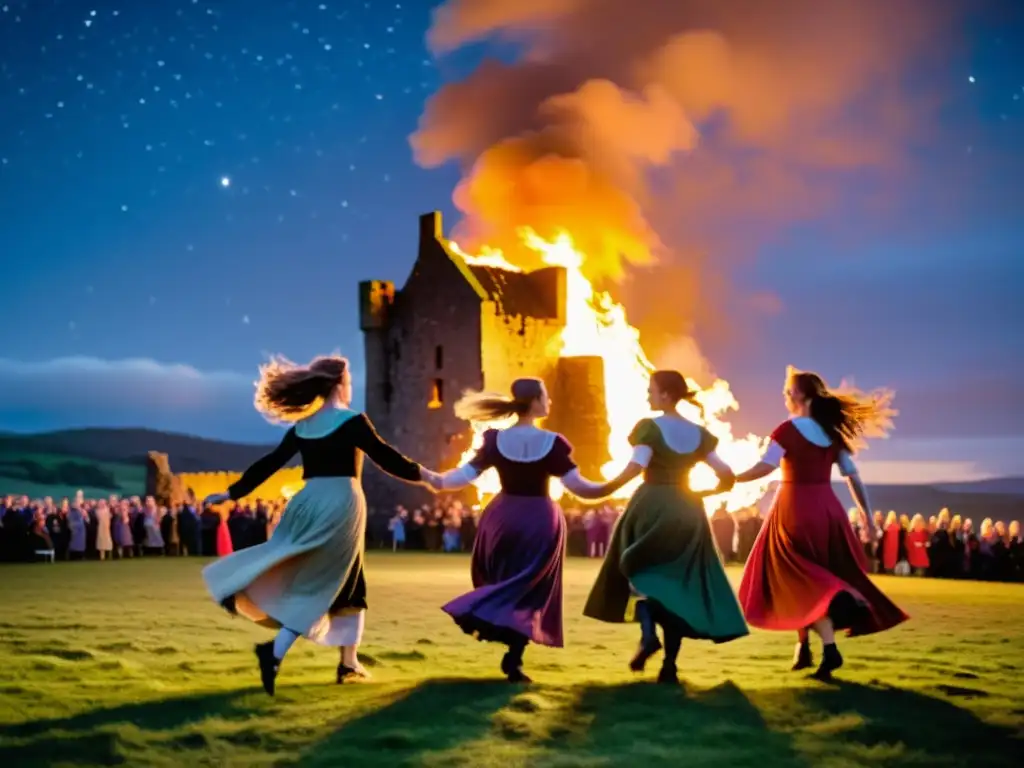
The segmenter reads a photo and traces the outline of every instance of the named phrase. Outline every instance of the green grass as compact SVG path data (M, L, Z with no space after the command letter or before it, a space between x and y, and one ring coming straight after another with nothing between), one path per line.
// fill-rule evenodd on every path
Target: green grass
M78 490L82 490L87 498L105 498L113 493L122 496L142 495L145 491L146 468L144 464L131 464L108 462L101 462L86 458L65 455L0 451L0 464L21 460L32 460L46 467L65 462L93 465L113 474L115 483L119 486L117 490L84 486L37 484L20 479L4 476L0 466L0 496L9 494L26 495L35 500L49 496L57 500L65 497L72 498Z
M566 571L567 649L529 649L528 668L538 682L527 688L500 683L495 673L500 651L463 636L437 606L468 585L468 559L462 556L370 554L371 605L364 653L375 679L364 685L334 686L334 652L299 641L283 666L276 699L260 691L251 646L270 632L226 615L205 596L198 559L0 567L0 755L3 765L189 765L570 766L874 766L990 766L1018 764L1024 732L1024 586L883 579L883 586L914 618L889 634L842 642L847 659L842 685L826 686L787 671L794 637L766 632L723 646L684 643L684 686L672 689L634 678L624 667L638 637L635 628L604 625L582 618L580 610L597 565L570 559Z

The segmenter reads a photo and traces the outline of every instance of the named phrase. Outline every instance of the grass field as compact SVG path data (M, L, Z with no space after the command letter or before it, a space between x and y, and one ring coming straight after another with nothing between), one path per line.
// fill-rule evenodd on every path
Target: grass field
M275 699L259 690L251 644L270 633L226 615L205 597L198 559L180 559L0 567L0 756L3 765L143 765L608 766L990 766L1019 764L1024 734L1024 586L883 579L883 586L914 618L891 633L843 642L847 660L842 684L827 686L787 671L794 637L760 632L728 645L684 644L681 672L686 682L678 690L635 679L624 666L637 638L635 628L602 625L579 616L583 600L597 568L593 561L568 561L565 600L568 647L562 650L529 649L526 662L537 683L525 688L497 680L498 649L465 638L437 607L468 584L468 559L462 556L371 554L371 605L364 653L375 679L363 685L334 686L335 654L300 641L284 663Z
M113 493L122 496L142 495L145 490L145 480L146 468L142 463L138 465L96 461L92 459L54 454L17 452L11 453L0 451L0 465L8 461L23 460L34 461L47 467L63 462L70 462L92 465L112 474L115 482L119 486L117 490L84 486L60 485L46 485L29 482L23 479L4 476L0 468L0 496L9 494L26 495L35 500L49 496L57 500L65 497L72 498L78 490L82 490L87 498L105 498Z

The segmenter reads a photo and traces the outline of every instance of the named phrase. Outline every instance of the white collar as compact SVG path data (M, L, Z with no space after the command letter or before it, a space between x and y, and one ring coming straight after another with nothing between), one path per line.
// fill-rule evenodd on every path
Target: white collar
M794 417L790 420L803 437L816 446L825 448L832 445L832 441L825 432L823 428L813 419L809 417Z
M303 439L318 439L328 436L350 419L355 416L356 412L349 409L335 406L326 406L318 410L309 416L299 421L295 426L296 435Z
M551 450L557 437L556 433L538 428L532 425L520 425L497 431L496 444L498 452L505 458L513 462L528 463L538 461L544 458Z

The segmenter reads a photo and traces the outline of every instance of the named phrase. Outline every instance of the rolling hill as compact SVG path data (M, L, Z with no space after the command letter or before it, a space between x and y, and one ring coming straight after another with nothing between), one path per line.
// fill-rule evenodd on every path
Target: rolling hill
M99 462L134 465L144 465L149 450L168 454L174 472L241 471L269 450L272 446L232 443L187 435L139 428L128 429L86 428L28 435L0 434L0 455L27 454L43 454L72 457Z

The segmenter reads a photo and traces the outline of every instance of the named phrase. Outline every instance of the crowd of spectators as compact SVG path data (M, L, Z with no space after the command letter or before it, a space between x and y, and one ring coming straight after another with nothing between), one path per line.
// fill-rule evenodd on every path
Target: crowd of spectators
M10 562L45 560L123 559L146 556L219 556L267 541L285 506L283 499L246 502L210 510L190 496L185 503L168 508L148 497L85 499L80 492L75 498L59 500L9 496L0 501L0 560ZM875 573L1004 581L1024 581L1024 547L1019 522L984 520L976 531L972 521L943 510L931 518L874 512L872 527L853 508L849 522L862 543L867 562ZM371 512L367 527L367 547L430 552L471 552L480 512L457 501L439 498L418 508ZM606 504L587 509L566 506L568 556L603 558L622 506ZM744 563L760 530L763 521L756 507L731 513L719 509L708 522L722 558L729 563Z

